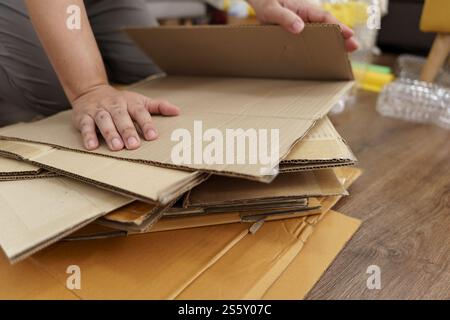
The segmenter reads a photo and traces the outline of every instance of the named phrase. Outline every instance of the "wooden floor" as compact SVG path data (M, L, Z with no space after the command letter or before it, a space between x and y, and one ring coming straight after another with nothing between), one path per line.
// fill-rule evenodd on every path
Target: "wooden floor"
M421 125L384 117L378 114L375 109L377 94L360 91L355 105L348 108L342 113L331 117L332 122L351 147L359 160L359 165L365 172L350 190L350 196L340 201L335 210L363 220L362 226L314 288L307 296L311 299L450 299L450 130L445 130L433 125ZM381 290L368 290L366 284L367 277L366 270L369 265L378 265L381 269Z

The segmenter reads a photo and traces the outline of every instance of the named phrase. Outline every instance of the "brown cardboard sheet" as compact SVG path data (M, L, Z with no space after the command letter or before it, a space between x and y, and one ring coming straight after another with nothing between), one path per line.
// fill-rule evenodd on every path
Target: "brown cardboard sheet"
M262 199L279 199L300 198L316 196L326 196L346 194L346 191L340 183L332 169L314 171L285 173L279 174L271 184L265 184L254 181L222 176L213 176L203 183L190 191L186 199L186 203L188 207L211 206L246 202L247 203L257 202Z
M155 206L137 201L112 212L97 221L101 223L105 220L110 220L109 226L121 230L127 230L130 232L151 232L180 229L190 228L229 223L242 222L244 212L232 212L212 214L206 214L204 210L200 208L194 208L191 215L187 214L184 216L170 216L170 209L164 212L163 216L151 229L140 227L146 219L148 213L153 211ZM321 212L330 210L342 196L333 196L330 197L308 198L308 204L309 210L302 211L295 213L277 214L273 214L273 210L267 212L266 220L273 220L291 218L301 216L317 214ZM334 171L341 185L347 190L361 174L361 170L357 168L344 167L342 168L335 168ZM320 206L321 210L314 210ZM134 224L134 228L129 227Z
M298 206L270 208L253 210L232 210L216 212L208 212L202 209L196 209L191 214L170 213L170 209L162 210L162 216L158 215L155 220L155 213L149 214L149 212L154 212L156 208L150 208L148 204L136 202L119 209L97 220L96 223L116 229L126 231L130 234L137 233L153 232L166 230L191 228L200 226L243 222L247 222L251 223L262 218L269 220L276 220L285 218L319 214L321 205L319 201L313 198L308 205Z
M42 170L38 167L28 163L14 159L4 157L0 157L0 178L6 176L32 175L37 174Z
M0 181L0 246L11 261L15 262L26 257L88 224L101 216L130 202L132 199L125 197L65 178L55 177L54 178L13 181Z
M234 224L220 226L137 235L124 238L116 238L87 241L65 242L60 242L36 254L30 259L42 266L60 282L65 283L68 275L64 272L68 265L78 265L82 272L82 289L75 292L81 299L172 299L200 274L219 259L226 252L244 237L248 233L246 225Z
M174 202L164 205L152 205L140 202L133 202L128 205L111 212L108 218L102 217L96 220L98 224L109 227L114 229L126 231L130 233L140 233L147 232L152 229L155 224L163 217L165 211L169 209L172 206Z
M14 266L10 266L6 259L0 258L0 299L67 299L77 297L81 299L169 299L180 298L201 299L209 294L208 298L220 298L230 299L245 296L263 298L282 296L287 299L302 298L317 281L357 228L356 220L331 211L316 226L301 250L283 270L274 268L271 258L276 257L276 253L284 252L281 239L269 242L261 231L269 224L283 224L282 221L266 223L257 234L249 235L246 226L239 224L233 224L211 227L153 233L123 238L105 239L82 242L61 242ZM239 251L244 247L257 247L264 242L267 250L257 256L257 261L251 261L249 269L239 267L242 260L224 266L223 261L228 260L227 255L246 257L246 253ZM82 272L81 290L69 291L65 286L68 275L66 271L69 265L78 265ZM248 279L254 278L255 269L259 273L267 272L267 289L252 293ZM249 241L246 246L238 246L242 241ZM229 282L237 285L232 287L223 284ZM324 245L329 245L329 250L323 250ZM206 286L207 277L212 281ZM218 272L212 275L212 268ZM288 235L287 243L292 244ZM195 290L200 287L204 292ZM280 274L277 279L273 274ZM295 282L287 284L287 280Z
M317 120L321 119L352 85L353 77L339 28L331 25L308 26L300 35L292 35L275 26L263 27L247 27L236 33L234 27L145 29L138 30L138 43L151 43L152 50L159 50L164 47L173 45L188 60L184 61L189 67L178 64L168 69L169 77L152 77L128 88L153 98L163 98L179 106L182 111L179 117L153 117L161 138L151 142L144 141L138 150L110 152L104 143L92 153L160 166L199 170L269 182L273 177L266 174L269 169L285 156L297 141L304 136ZM199 136L208 129L218 129L226 138L226 129L254 129L279 130L279 156L269 167L257 160L255 164L220 163L208 164L203 161L187 163L174 163L171 155L174 147L181 142L171 140L172 134L178 129L186 129L192 138L188 144L193 151L199 144ZM3 138L38 142L72 150L84 151L79 133L71 126L71 113L67 111L31 124L19 124L1 129L0 134ZM201 74L201 66L209 66L220 58L220 65L232 70L230 74L223 74L218 71L207 77L184 75L183 69L193 67ZM200 62L194 54L186 54L180 50L181 44L200 40L204 45L189 45L190 51L204 57L205 45L210 50L207 54L215 59ZM243 54L242 48L274 48L260 53L258 57ZM261 74L268 58L275 59L274 64ZM217 52L217 42L226 44L227 50ZM202 121L202 130L194 130L195 121ZM225 144L224 154L231 154L231 140L229 145ZM279 54L275 57L270 55L273 49ZM166 59L171 60L170 55L165 54ZM229 51L236 52L232 56ZM173 75L179 73L185 76ZM279 79L286 78L297 80Z
M15 175L0 175L0 182L5 181L30 180L28 179L40 179L44 178L59 177L60 175L56 173L47 171L46 170L42 170L38 173L32 174L19 173L21 174Z
M336 257L360 226L361 221L341 214L331 210L319 223L299 254L270 286L266 289L264 293L258 295L258 299L284 299L295 300L304 299L308 293L314 286Z
M353 164L356 162L356 158L344 140L335 129L328 117L321 118L302 140L295 144L288 155L280 163L280 172L285 166L300 165L305 165L306 167L310 164L317 165L321 163L330 164L336 163L338 165L344 163L349 164Z
M341 197L323 197L322 202L322 214L295 219L288 219L272 222L268 222L254 235L246 237L238 243L217 262L207 270L180 294L175 298L180 299L261 299L266 294L284 296L288 299L298 299L303 297L312 287L331 263L334 258L359 227L360 221L334 212L330 209ZM323 254L317 254L311 264L302 264L303 249L316 228L321 225L324 220L327 232L322 232L320 237L316 237L313 248L319 251L319 246L325 243L335 243ZM342 182L348 187L361 174L361 170L355 169L341 168L338 173ZM296 283L289 285L294 289L298 288L299 292L278 292L288 285L285 283L294 277L299 281L306 280L304 284ZM318 271L309 273L310 277L302 279L301 270L294 267L289 268L293 263L300 268L307 269L307 266ZM332 237L329 242L322 240L323 236ZM329 228L338 228L333 233ZM311 249L306 253L311 255ZM274 286L279 289L270 289Z
M236 77L267 78L313 80L349 80L353 79L351 68L347 61L347 55L339 26L323 24L307 24L301 34L290 34L278 26L270 25L235 26L205 26L183 27L176 26L141 28L129 28L125 30L133 41L169 75L182 75Z
M52 147L39 144L0 140L0 152L15 157L25 160L31 163L72 178L115 192L144 201L165 204L169 203L194 186L206 179L207 175L197 172L189 172L163 168L109 158L57 149Z
M194 228L199 227L232 223L243 222L243 218L242 213L231 213L211 214L200 214L195 216L177 217L162 217L150 230L141 230L138 232L155 232L171 230ZM310 210L283 214L268 214L265 218L266 221L286 219L320 214L329 210L338 202L341 196L327 196L329 197L308 198ZM118 222L114 227L120 230L127 230L127 225L136 222L142 221L141 216L146 214L149 209L149 205L137 202L135 207L133 203L129 205L115 211L118 214L110 221ZM346 190L352 185L361 174L361 170L357 168L345 167L334 169L337 177ZM112 232L112 236L123 236L125 233L114 233L114 230L102 228L98 231L90 225L90 230L87 234L84 232L77 238L77 234L73 235L73 239L89 239L97 236L97 232L101 234ZM128 233L136 232L130 229ZM120 226L120 222L125 223ZM320 207L318 210L314 209Z
M122 233L96 225L88 225L77 233L95 234L99 240L67 242L60 242L26 260L10 266L6 258L0 258L0 299L60 299L73 297L71 292L67 293L64 289L68 275L65 271L69 265L77 264L82 268L83 276L82 289L72 292L82 299L95 298L113 299L117 298L158 299L178 296L205 271L248 234L248 224L235 224L159 232L126 237L109 238L112 233ZM353 219L332 212L328 214L322 214L322 219L316 219L317 225L301 251L287 266L286 271L275 269L275 273L281 275L271 284L266 284L267 290L255 293L262 298L275 299L283 298L290 299L302 298L313 286L354 232L357 226ZM347 189L360 174L360 170L353 168L336 169L337 175ZM187 227L184 223L168 225L162 218L152 230L157 231ZM325 213L340 197L327 197L322 199L322 208ZM262 264L271 260L265 258L274 254L271 250L259 258ZM226 270L220 270L218 274L228 275L233 265L232 263ZM205 221L196 221L198 226L204 225ZM250 237L256 238L262 233L258 232ZM240 275L246 278L245 268ZM264 237L259 240L268 243ZM200 294L191 298L201 298ZM133 264L133 272L129 271Z
M204 272L175 298L178 299L260 299L275 285L280 289L272 291L273 293L289 295L291 299L296 296L301 297L305 290L299 293L293 292L281 293L277 290L283 290L285 282L284 271L294 263L303 260L303 249L319 226L325 221L325 227L328 228L330 224L338 230L334 234L336 242L330 249L331 254L327 253L325 257L318 255L317 261L310 261L319 271L307 279L310 286L318 281L321 275L332 262L331 256L335 257L345 244L349 237L355 233L361 221L330 211L321 221L314 225L303 222L299 219L291 219L273 222L268 222L255 234L244 238L230 250L218 261ZM302 270L290 268L286 277L295 277L297 281L302 281ZM331 235L322 233L318 242L323 238ZM301 284L295 283L290 286L295 288ZM315 248L323 243L312 244ZM282 282L278 282L281 276L283 278ZM339 231L343 231L344 239Z

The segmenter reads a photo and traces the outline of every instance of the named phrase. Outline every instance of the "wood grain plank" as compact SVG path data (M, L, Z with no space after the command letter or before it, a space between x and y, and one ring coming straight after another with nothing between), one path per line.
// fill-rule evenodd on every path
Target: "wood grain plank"
M350 190L351 196L342 200L334 209L363 220L363 225L308 296L311 299L450 299L450 131L431 125L424 125L383 117L376 112L375 107L377 94L359 91L356 104L347 109L343 113L330 117L337 129L350 145L360 161L359 165L365 172ZM370 290L366 288L367 267L374 264L381 268L381 290Z

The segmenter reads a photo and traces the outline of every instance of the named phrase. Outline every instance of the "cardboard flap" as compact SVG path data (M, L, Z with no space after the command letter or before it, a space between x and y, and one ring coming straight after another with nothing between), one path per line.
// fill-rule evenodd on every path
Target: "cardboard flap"
M159 139L152 141L142 141L140 149L132 150L110 151L104 142L91 154L99 154L114 158L159 166L200 171L242 177L249 179L270 182L274 176L264 174L265 166L259 161L255 164L238 164L235 158L230 164L223 159L213 165L202 161L198 165L195 162L176 164L171 160L173 148L181 143L171 139L174 130L183 129L187 134L190 146L187 150L196 150L196 141L200 142L202 151L206 144L200 138L204 133L196 134L196 131L204 131L217 128L224 139L223 156L234 147L231 142L237 139L226 139L226 133L228 129L248 131L255 133L262 129L268 134L274 130L279 132L279 158L284 158L296 142L304 136L317 120L325 116L332 107L352 85L352 81L303 81L258 79L180 77L176 76L142 82L129 89L150 97L167 100L179 106L183 112L177 117L166 117L154 116L153 121L159 133ZM0 129L0 138L37 142L71 150L86 152L83 146L79 132L73 128L71 121L71 111L65 111L34 123L18 124ZM200 119L202 130L194 129ZM246 144L247 152L250 144Z
M38 174L41 170L40 168L30 164L17 160L8 158L0 157L0 176L10 176L25 175Z
M353 163L357 161L350 148L336 130L328 117L324 117L319 120L303 139L294 145L287 157L281 161L280 165L293 164L303 164L326 162L330 163L348 162Z
M213 26L130 28L125 30L133 41L168 74L203 76L222 76L314 80L352 80L353 76L345 48L341 31L338 25L324 24L308 24L302 33L295 35L287 32L278 26L265 25L253 26Z
M230 203L240 203L244 201L248 201L263 199L275 199L279 198L286 199L290 197L298 197L341 195L346 193L332 169L324 170L294 173L285 173L281 174L270 184L263 184L258 182L247 180L239 180L235 178L220 176L213 176L202 184L192 189L188 196L187 200L188 206L207 206L220 205Z
M45 145L1 140L0 145L0 152L21 158L52 171L105 189L147 202L168 203L207 178L207 175L196 172L188 172L157 167L115 159L56 149ZM154 181L160 181L156 185Z
M11 261L15 262L26 257L58 240L100 217L132 201L131 199L65 178L52 178L50 179L40 179L6 182L0 183L0 246Z

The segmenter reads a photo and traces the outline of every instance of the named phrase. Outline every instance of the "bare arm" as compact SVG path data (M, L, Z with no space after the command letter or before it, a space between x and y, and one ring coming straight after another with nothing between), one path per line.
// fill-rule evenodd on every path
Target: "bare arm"
M83 0L26 0L27 7L33 24L45 50L59 78L65 92L74 110L73 115L73 121L76 128L81 132L85 147L90 150L97 148L99 144L96 133L97 126L111 150L132 149L139 147L141 141L132 120L138 124L147 140L157 139L157 132L152 123L150 113L160 113L166 115L178 115L178 108L166 102L153 101L144 96L129 92L124 92L116 90L109 85L104 65L85 10ZM70 30L66 25L67 8L71 5L77 5L81 10L81 29Z

